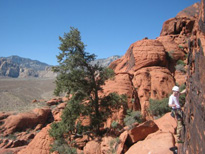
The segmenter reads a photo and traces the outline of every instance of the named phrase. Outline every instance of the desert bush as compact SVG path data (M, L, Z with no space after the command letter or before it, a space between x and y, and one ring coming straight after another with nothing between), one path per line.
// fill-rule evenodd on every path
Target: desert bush
M116 128L118 127L119 123L117 121L113 121L111 124L111 127L115 129Z
M181 60L178 60L176 64L179 65L180 65L180 64L185 66L185 62Z
M167 54L168 59L173 59L173 56L174 50L170 50L172 51L168 51Z
M181 72L186 73L186 71L183 64L178 64L180 65L176 65L175 68L177 70Z
M142 121L142 116L140 111L133 111L128 109L127 112L127 114L124 119L124 122L126 126L129 126L136 122L137 122L141 123Z
M159 117L160 115L160 117L164 115L166 113L171 111L171 109L168 105L169 98L163 98L165 99L157 100L150 99L149 102L150 103L149 110L152 115L155 116Z
M181 72L187 73L186 72L185 67L186 63L185 65L184 61L180 60L178 60L176 64L175 69Z
M11 140L16 140L17 136L14 134L10 134L6 137Z
M183 46L179 45L179 48L183 50L185 48Z
M116 154L117 148L120 142L120 141L119 137L112 139L109 143L110 148L109 151L111 154Z
M66 141L60 140L55 140L53 144L51 146L50 152L52 152L56 151L61 154L77 154L77 150L75 148L71 147L66 143L64 142Z

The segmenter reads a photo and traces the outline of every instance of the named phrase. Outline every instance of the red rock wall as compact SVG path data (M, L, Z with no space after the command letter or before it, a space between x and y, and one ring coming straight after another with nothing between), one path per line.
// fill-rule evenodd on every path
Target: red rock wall
M204 9L205 0L202 0L202 6L200 17L203 17L199 19L199 24L198 29L199 31L196 39L191 41L189 45L188 68L187 91L187 95L185 107L184 111L185 113L184 124L185 122L185 130L183 134L184 139L185 143L181 145L179 149L179 153L184 154L184 153L193 154L193 153L200 154L204 153L205 149L205 58L203 50L205 50L202 46L204 42L200 42L204 40L205 35L203 32L203 27L205 27L204 19Z
M185 153L187 152L191 154L194 153L203 153L205 150L205 97L205 66L205 57L204 57L202 49L197 52L193 55L193 49L190 50L189 62L188 77L187 84L187 88L188 92L186 100L185 108L184 113L185 111L185 120L184 118L185 125L185 129L184 138L185 142L181 148L180 151L181 153Z

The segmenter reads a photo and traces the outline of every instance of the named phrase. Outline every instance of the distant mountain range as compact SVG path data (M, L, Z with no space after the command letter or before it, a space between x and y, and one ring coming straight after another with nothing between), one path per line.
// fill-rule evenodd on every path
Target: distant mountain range
M8 57L0 57L0 77L4 77L21 78L33 77L48 78L52 78L57 76L57 74L52 72L51 68L52 66L42 62L36 60L32 60L28 58L25 58L17 56L10 56ZM97 59L94 61L90 63L95 64L99 63L101 66L108 67L111 62L121 57L119 56L113 56L111 57L110 57L102 59Z

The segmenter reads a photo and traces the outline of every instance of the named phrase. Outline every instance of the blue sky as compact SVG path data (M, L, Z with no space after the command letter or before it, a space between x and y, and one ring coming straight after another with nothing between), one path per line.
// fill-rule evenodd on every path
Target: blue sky
M89 0L0 0L0 57L5 57L13 55L17 55L23 57L41 61L51 65L57 65L56 55L60 52L58 48L60 43L58 38L64 34L64 32L69 32L71 26L80 29L82 40L87 46L86 51L92 54L96 54L98 58L106 58L115 55L124 55L131 44L146 37L150 39L154 39L159 36L164 21L176 16L176 14L185 8L199 1L200 0L173 0L171 1L165 0Z

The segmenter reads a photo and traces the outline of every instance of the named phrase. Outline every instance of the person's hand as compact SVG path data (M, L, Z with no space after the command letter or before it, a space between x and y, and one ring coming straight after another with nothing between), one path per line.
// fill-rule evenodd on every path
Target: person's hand
M172 107L176 107L176 104L173 104Z

